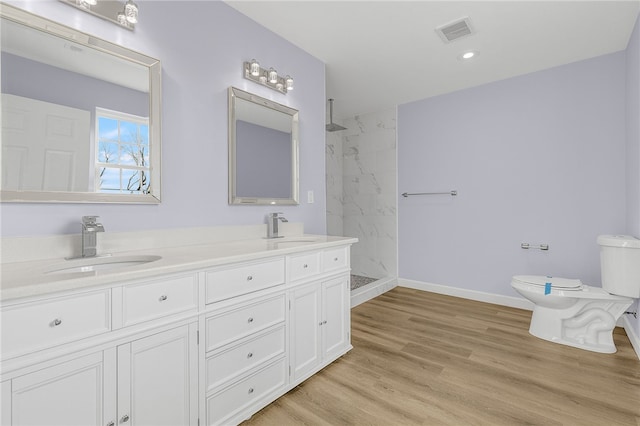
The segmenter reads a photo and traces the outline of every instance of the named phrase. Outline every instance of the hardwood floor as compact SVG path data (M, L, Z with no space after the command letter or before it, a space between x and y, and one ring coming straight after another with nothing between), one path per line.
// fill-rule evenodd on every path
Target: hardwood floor
M528 329L531 313L527 311L399 287L352 309L352 338L353 350L252 417L245 425L505 425L640 425L640 363L623 329L617 328L613 336L619 352L615 354L599 354L548 342L529 335Z

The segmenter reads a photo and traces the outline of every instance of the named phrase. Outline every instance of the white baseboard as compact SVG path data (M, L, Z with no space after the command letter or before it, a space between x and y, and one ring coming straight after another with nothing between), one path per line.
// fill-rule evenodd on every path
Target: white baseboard
M396 277L390 277L388 278L384 278L351 291L351 308L363 303L384 293L390 290L398 285Z
M424 282L398 278L398 285L404 287L462 298L517 308L529 310L533 310L533 304L529 301L525 299L517 297L507 296L484 292Z
M640 338L635 332L630 319L630 315L623 315L623 326L627 335L636 354L640 361Z

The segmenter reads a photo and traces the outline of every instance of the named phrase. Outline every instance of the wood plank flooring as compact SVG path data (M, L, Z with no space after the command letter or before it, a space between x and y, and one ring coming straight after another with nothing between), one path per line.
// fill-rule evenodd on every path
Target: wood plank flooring
M398 287L351 310L353 350L252 417L245 425L590 425L625 425L640 426L640 363L624 331L617 327L613 338L619 351L615 354L599 354L548 342L531 336L528 331L531 313L527 311Z

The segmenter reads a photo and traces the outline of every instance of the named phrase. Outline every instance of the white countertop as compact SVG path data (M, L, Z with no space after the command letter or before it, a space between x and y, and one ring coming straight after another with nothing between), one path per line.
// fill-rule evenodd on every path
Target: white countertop
M222 265L254 260L272 256L292 254L298 252L356 243L357 238L316 235L299 235L277 239L269 239L261 238L213 243L128 251L113 253L113 256L160 256L161 258L152 262L112 270L69 273L47 274L47 271L73 266L75 261L68 261L63 258L6 263L2 264L0 287L0 301L5 302L20 298L48 295L56 292L83 289L126 281L149 278L161 275L197 270Z

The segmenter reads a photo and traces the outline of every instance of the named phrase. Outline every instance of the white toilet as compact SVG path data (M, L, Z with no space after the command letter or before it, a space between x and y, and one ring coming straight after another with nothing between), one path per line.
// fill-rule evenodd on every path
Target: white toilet
M585 285L579 280L545 276L514 276L511 283L512 287L523 296L535 304L529 331L532 335L547 340L587 350L604 353L616 353L612 333L618 319L632 303L634 298L640 298L640 239L629 236L602 235L596 240L600 246L602 288Z

